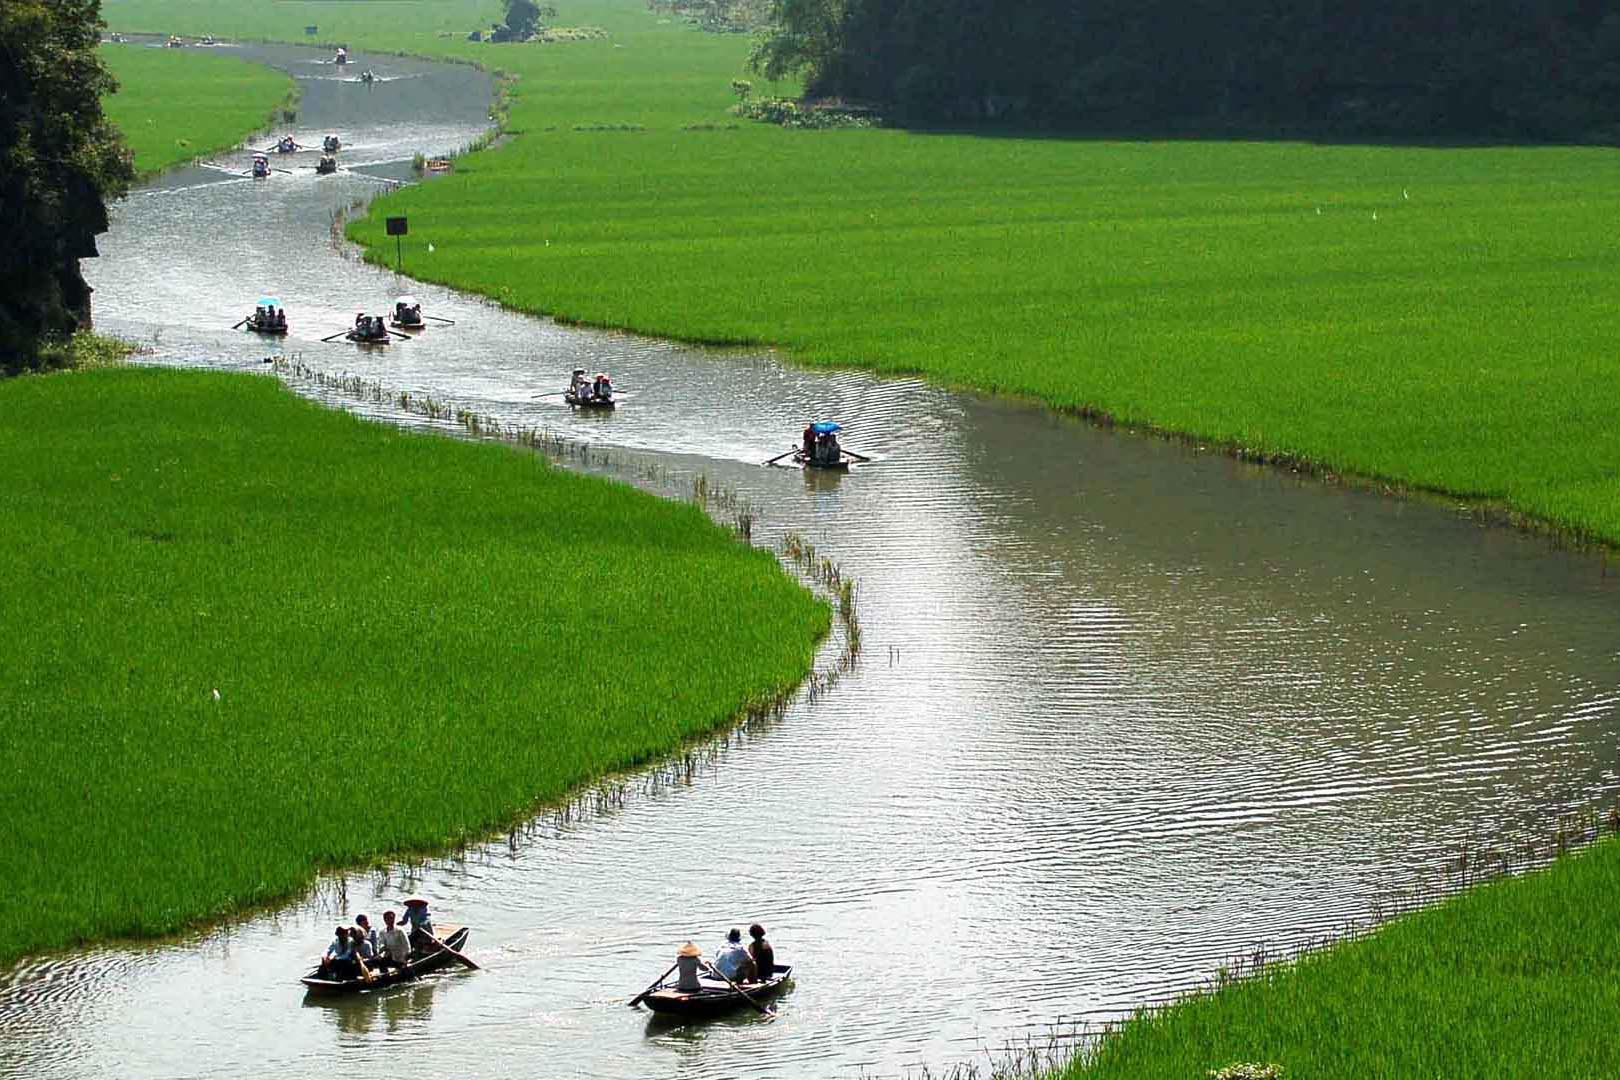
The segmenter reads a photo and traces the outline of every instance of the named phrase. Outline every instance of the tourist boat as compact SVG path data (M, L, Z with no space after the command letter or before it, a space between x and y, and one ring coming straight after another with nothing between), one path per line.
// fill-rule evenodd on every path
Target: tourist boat
M391 323L394 327L405 330L425 330L425 322L422 314L420 301L412 296L401 296L395 301Z
M314 170L320 175L327 175L335 173L338 167L336 159L332 156L328 154L323 154L319 160Z
M386 345L391 343L392 336L382 315L361 316L352 329L345 332L343 336L349 341L363 345Z
M781 991L791 977L792 966L777 964L769 978L761 982L742 984L739 988L723 980L707 976L700 976L701 990L683 991L676 989L674 979L666 979L641 999L655 1013L667 1016L700 1019L722 1015L744 1008L758 1007L763 1008L764 1001Z
M185 44L179 37L171 35L166 41L165 46L169 48L182 48Z
M274 148L275 152L283 154L295 153L301 148L292 136L288 135L280 139Z
M253 159L250 172L254 179L264 179L270 177L271 169L267 156L260 154L256 154Z
M570 384L564 394L565 402L575 408L603 410L611 410L616 408L611 380L606 373L598 373L594 380L585 378L585 369L574 369Z
M414 953L404 968L373 969L373 980L368 981L356 975L348 978L335 978L323 976L318 966L300 980L309 995L334 996L376 990L413 980L421 976L441 969L457 961L447 952L435 950L430 952ZM448 933L442 940L452 949L459 951L463 948L470 934L469 927L443 927Z
M832 422L817 422L809 425L804 440L793 449L767 461L766 465L774 465L789 457L793 466L830 471L848 471L852 462L863 462L871 459L842 448L837 439L842 425Z
M325 153L334 154L338 152L341 148L341 144L339 138L334 134L329 134L323 138L322 148Z
M242 326L253 332L267 335L284 336L289 332L284 311L279 298L267 296L259 298L254 311L237 325Z
M360 76L360 81L367 84L373 83L375 79L375 73L370 69L365 69Z
M350 62L346 47L339 47L336 51L333 63L340 65L344 65Z

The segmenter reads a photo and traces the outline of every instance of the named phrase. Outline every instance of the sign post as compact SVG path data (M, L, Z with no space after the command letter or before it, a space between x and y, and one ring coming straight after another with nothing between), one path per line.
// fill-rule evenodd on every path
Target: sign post
M385 218L385 226L386 234L396 238L396 273L401 272L402 254L402 242L401 237L408 234L408 224L406 216L399 216Z

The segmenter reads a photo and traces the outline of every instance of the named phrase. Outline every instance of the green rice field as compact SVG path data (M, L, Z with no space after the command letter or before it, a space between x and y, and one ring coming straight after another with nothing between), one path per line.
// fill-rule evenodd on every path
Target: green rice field
M103 100L106 114L123 132L140 173L148 175L238 143L245 135L264 126L275 108L296 93L293 81L286 74L219 52L207 52L196 49L157 49L132 43L103 46L100 56L119 81L119 92Z
M802 680L829 621L829 608L788 577L771 554L745 546L695 508L547 466L536 454L371 424L298 398L271 378L130 368L2 380L0 386L0 718L0 804L8 809L0 846L0 965L22 954L94 938L159 934L304 889L317 871L473 839L604 774L661 757Z
M1257 977L1189 998L1162 1012L1133 1019L1101 1043L1095 1058L1059 1073L1061 1080L1196 1078L1239 1061L1281 1065L1286 1080L1333 1080L1350 1077L1528 1077L1576 1080L1615 1075L1620 1066L1620 1036L1611 1020L1620 1013L1620 909L1610 900L1620 888L1620 842L1609 840L1582 854L1563 858L1554 869L1480 886L1439 906L1394 922L1368 938L1345 943Z
M526 310L700 341L777 343L806 363L858 366L1021 395L1258 454L1493 502L1582 534L1620 542L1620 424L1614 423L1620 374L1620 299L1605 212L1620 192L1620 158L1610 148L1337 146L1279 142L1119 141L866 131L787 131L734 120L726 112L750 42L744 37L708 35L649 13L642 0L586 0L561 6L560 24L605 26L611 39L562 45L478 45L460 38L499 11L495 3L222 3L206 16L213 31L296 37L307 21L335 40L472 59L520 75L509 119L516 141L463 161L456 176L379 200L351 235L377 243L385 214L411 215L405 256L415 275L475 290ZM158 30L202 21L178 0L109 0L105 13L115 27Z

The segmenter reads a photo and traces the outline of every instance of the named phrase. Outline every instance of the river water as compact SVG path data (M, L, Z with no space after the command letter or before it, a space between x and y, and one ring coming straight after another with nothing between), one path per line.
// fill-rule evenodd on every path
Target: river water
M101 948L26 961L0 976L0 1074L35 1077L299 1077L332 1067L398 1077L854 1077L979 1062L1065 1023L1106 1018L1201 982L1224 960L1262 941L1284 949L1369 915L1379 895L1448 858L1465 839L1541 832L1558 809L1588 807L1617 793L1620 592L1599 557L1555 551L1543 539L1479 525L1453 509L1329 485L1163 441L1108 432L1022 404L946 392L924 383L794 369L767 355L710 352L526 318L345 259L327 240L330 214L407 170L410 154L452 151L483 127L489 83L472 69L360 56L388 80L369 88L344 80L304 49L254 48L304 79L299 141L336 131L367 175L291 172L257 183L213 169L182 169L124 202L90 274L100 328L154 344L150 362L263 371L268 344L227 329L263 290L281 295L294 325L287 355L610 449L681 490L699 473L757 506L761 544L797 530L858 579L865 652L854 674L773 724L716 743L690 774L630 777L628 798L533 826L455 859L326 881L308 900L177 942ZM468 951L486 968L334 1005L306 1002L296 979L338 915L389 906L409 887L433 897L442 919L476 927ZM776 1019L664 1028L623 1003L665 968L688 936L711 950L728 927L760 919L798 976ZM407 289L457 325L372 353L317 340ZM759 467L812 416L845 421L848 445L877 459L841 478ZM572 416L557 394L573 366L614 371L625 395L613 416ZM422 422L337 396L335 402L404 422Z

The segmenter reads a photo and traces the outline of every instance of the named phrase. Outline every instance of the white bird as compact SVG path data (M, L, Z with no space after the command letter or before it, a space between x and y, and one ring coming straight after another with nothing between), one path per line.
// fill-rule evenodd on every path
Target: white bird
M1403 188L1403 199L1408 200L1411 198L1407 189Z
M434 245L430 242L427 246L428 253L431 253L435 251Z
M1376 210L1372 212L1372 220L1377 221L1378 219L1378 214Z

